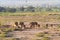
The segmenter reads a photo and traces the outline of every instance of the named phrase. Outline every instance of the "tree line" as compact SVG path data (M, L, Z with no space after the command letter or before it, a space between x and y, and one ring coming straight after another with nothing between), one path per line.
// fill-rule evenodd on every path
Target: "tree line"
M15 8L5 7L1 7L0 5L0 12L40 12L44 11L55 12L53 11L58 12L60 11L60 8L56 7L36 7L30 6L26 7L22 6L24 7Z

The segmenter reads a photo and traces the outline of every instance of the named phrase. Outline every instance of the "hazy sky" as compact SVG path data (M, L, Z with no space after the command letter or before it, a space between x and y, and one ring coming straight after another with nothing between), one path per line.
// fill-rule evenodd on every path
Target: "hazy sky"
M0 0L0 6L14 6L27 5L37 5L38 4L39 5L44 4L48 4L52 5L56 4L60 4L60 0L4 0ZM27 3L25 2L27 1Z

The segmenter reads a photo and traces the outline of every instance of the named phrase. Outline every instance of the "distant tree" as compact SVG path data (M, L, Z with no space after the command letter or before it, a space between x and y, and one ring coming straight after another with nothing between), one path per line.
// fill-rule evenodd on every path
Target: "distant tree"
M20 11L24 12L25 7L24 9L24 7L20 7Z
M46 11L53 11L52 8L46 8Z
M26 9L31 12L35 12L35 8L36 7L30 6Z
M0 7L0 12L6 12L6 8L2 7Z
M16 12L16 8L9 8L8 12L9 11L10 12L14 12L12 13Z

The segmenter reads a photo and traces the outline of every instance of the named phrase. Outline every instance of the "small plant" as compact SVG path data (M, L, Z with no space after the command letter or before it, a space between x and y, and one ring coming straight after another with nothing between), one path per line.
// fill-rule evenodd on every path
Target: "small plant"
M50 38L48 37L44 37L40 40L50 40Z
M40 39L35 39L38 40L42 40Z
M1 35L0 33L0 38L3 37L5 37L7 35L3 33Z
M44 37L44 33L39 33L35 35L38 37Z
M16 40L16 38L0 38L0 40Z

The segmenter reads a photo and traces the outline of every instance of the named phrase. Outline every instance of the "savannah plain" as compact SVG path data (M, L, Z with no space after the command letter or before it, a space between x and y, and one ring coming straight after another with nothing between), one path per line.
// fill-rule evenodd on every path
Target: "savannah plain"
M43 25L38 28L36 27L36 28L32 28L32 29L24 29L23 31L20 31L20 30L15 31L14 28L12 27L11 29L7 28L6 29L2 29L5 30L6 32L0 31L1 33L0 33L0 40L60 40L60 12L21 12L21 13L0 13L0 25L13 25L13 27L15 22L24 22L26 25L30 26L30 25L28 25L30 22L38 22L41 25L41 22L42 24L48 23L48 24L59 24L58 26L55 26L55 27L51 27L50 26L47 29L45 25ZM6 37L6 35L10 34L9 35L13 35L11 37ZM8 30L12 30L11 32L8 32ZM0 30L2 30L0 29ZM12 29L13 29L13 30ZM8 32L8 33L7 32ZM7 33L7 34L6 34Z

